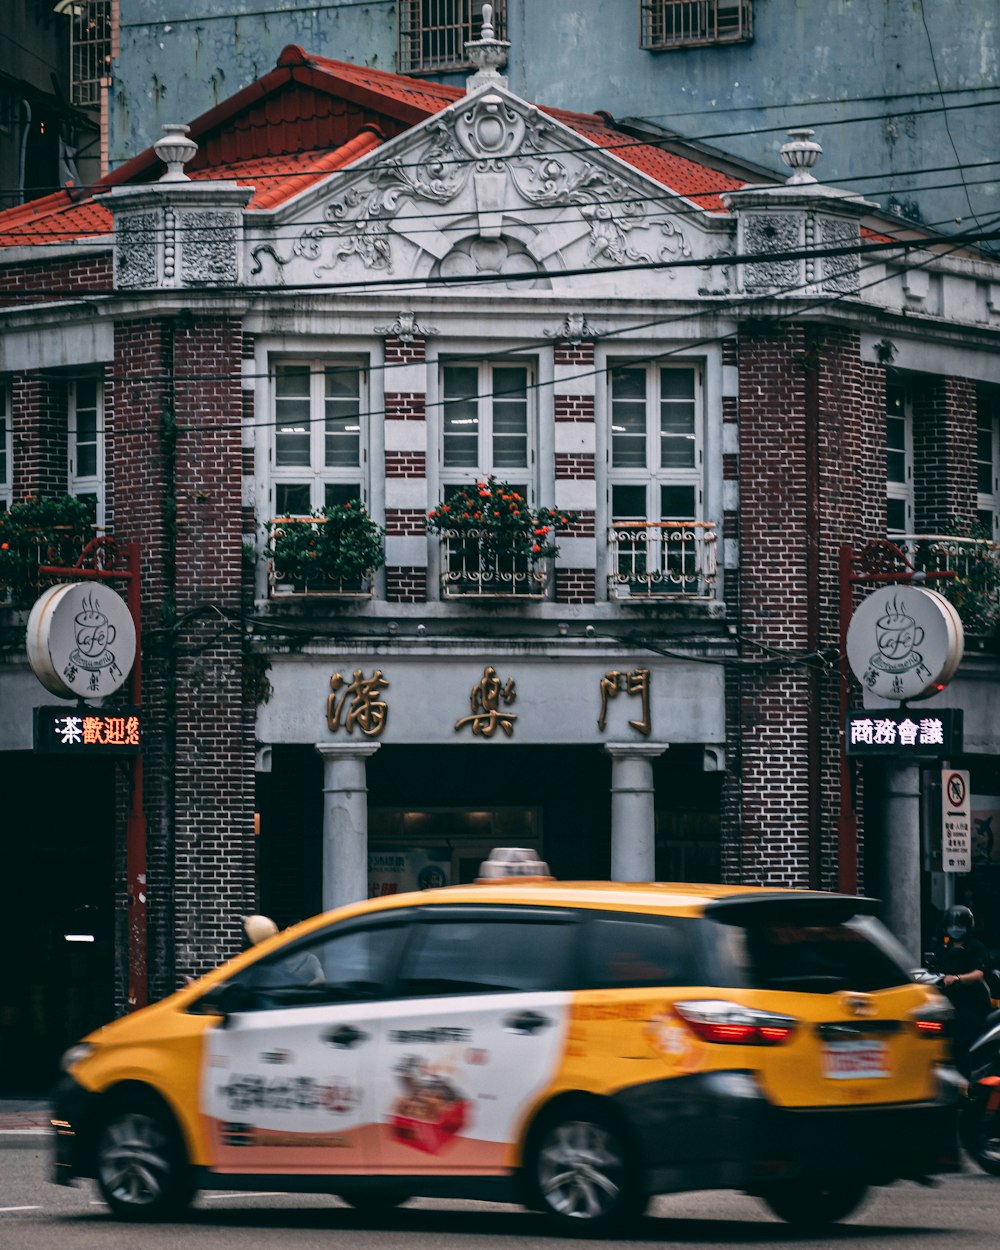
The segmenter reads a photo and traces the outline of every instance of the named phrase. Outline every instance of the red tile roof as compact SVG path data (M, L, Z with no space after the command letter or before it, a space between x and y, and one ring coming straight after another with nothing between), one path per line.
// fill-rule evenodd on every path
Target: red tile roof
M379 144L440 111L465 95L464 89L307 54L294 44L283 51L275 69L191 123L191 136L199 142L199 152L187 171L193 179L232 179L255 188L250 209L272 209L375 149ZM111 213L92 198L116 185L145 183L157 179L164 168L151 147L89 187L61 191L0 214L0 247L71 241L105 235L112 229ZM669 153L626 135L603 116L543 108L545 113L678 195L687 197L709 212L724 212L719 194L744 184L706 164Z

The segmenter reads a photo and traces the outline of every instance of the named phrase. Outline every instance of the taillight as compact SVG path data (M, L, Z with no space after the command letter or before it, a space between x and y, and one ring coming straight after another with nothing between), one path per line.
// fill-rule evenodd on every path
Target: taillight
M772 1046L784 1044L793 1036L798 1022L794 1018L746 1007L739 1004L720 1000L674 1002L674 1010L689 1028L702 1040L718 1044Z
M941 1040L949 1035L949 1023L953 1015L952 1009L946 1005L926 1004L911 1013L911 1019L917 1034L932 1040Z

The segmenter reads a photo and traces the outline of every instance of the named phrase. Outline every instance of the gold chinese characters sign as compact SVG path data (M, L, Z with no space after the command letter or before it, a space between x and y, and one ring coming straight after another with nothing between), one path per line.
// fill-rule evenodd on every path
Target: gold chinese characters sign
M352 735L356 728L366 737L379 737L385 729L389 712L388 703L381 695L391 686L380 669L376 669L369 678L359 669L354 671L350 680L340 671L331 676L326 708L327 725L332 734L341 730ZM517 688L513 677L501 679L494 665L486 665L481 678L472 686L469 697L469 714L454 721L454 732L468 729L475 736L492 739L499 730L509 738L513 736L518 714L508 710L517 700ZM639 699L640 717L628 722L629 726L644 736L649 736L652 730L650 696L651 670L639 667L629 671L610 670L604 673L599 682L599 713L597 724L601 734L606 731L608 704L621 694Z

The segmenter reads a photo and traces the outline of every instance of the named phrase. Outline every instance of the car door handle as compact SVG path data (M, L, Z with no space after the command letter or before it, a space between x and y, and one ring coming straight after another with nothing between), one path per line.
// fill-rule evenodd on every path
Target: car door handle
M507 1017L504 1022L505 1031L517 1034L531 1036L554 1022L549 1018L531 1011L525 1012Z
M356 1045L367 1040L370 1035L349 1025L342 1025L327 1031L321 1036L324 1042L338 1049L351 1049Z

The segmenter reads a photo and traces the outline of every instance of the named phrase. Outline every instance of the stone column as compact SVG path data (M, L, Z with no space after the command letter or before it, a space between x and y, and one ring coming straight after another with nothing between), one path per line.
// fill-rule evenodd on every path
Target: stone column
M913 967L919 966L921 955L921 900L920 889L921 867L921 773L918 766L890 766L884 768L881 775L882 797L883 869L882 896L885 901L884 919L888 927L913 960Z
M668 749L668 743L605 743L605 749L612 757L612 796L611 879L618 881L642 882L655 880L655 838L654 793L652 760Z
M322 881L322 907L327 910L364 899L368 897L367 856L368 849L366 759L376 752L381 744L374 742L318 743L315 748L324 759L324 797Z

